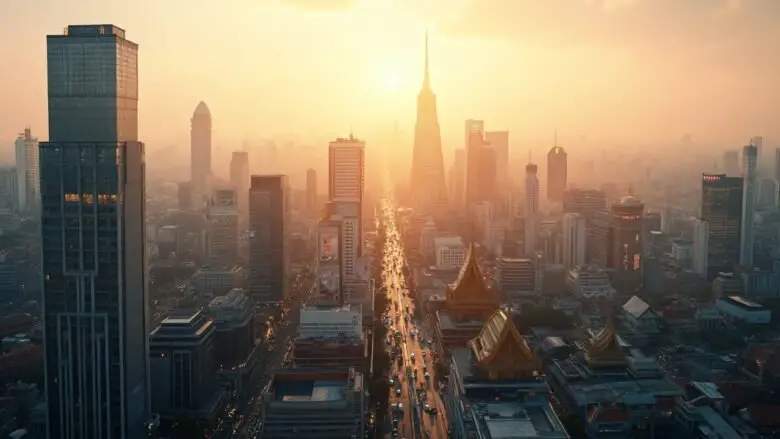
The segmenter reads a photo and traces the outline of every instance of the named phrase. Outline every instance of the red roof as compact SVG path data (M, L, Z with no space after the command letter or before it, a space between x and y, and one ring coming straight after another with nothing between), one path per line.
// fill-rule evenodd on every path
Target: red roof
M745 407L750 401L754 399L759 389L754 385L747 383L730 381L732 382L720 382L716 383L719 391L730 408L735 409L739 409Z
M744 349L741 354L742 361L745 368L757 374L761 372L762 368L774 375L780 374L780 345L754 345Z

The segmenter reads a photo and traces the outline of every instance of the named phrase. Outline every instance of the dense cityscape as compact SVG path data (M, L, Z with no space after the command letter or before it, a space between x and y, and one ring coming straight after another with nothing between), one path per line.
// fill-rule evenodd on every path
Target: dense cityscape
M0 164L0 393L0 437L19 439L484 439L779 438L780 424L780 147L770 148L770 133L746 132L741 146L698 149L688 133L669 152L650 148L569 148L554 127L544 156L516 145L508 129L494 129L492 121L476 118L458 122L465 133L453 149L442 137L433 33L420 32L417 99L408 160L399 145L405 141L397 122L381 148L355 130L315 147L281 139L222 150L213 142L217 117L204 99L194 105L190 118L186 178L165 170L180 164L147 148L139 121L139 50L131 29L105 24L70 24L45 36L48 139L37 139L34 126L23 126L13 145L13 163Z

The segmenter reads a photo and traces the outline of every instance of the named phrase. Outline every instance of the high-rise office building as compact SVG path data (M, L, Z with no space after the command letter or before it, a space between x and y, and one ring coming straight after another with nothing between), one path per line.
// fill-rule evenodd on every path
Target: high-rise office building
M564 214L562 227L563 231L563 263L566 268L570 269L586 263L586 223L585 219L582 215L575 213Z
M709 224L707 221L701 219L697 219L694 225L693 238L692 261L692 271L697 274L706 278L708 269L708 258L709 236L710 235Z
M743 193L743 181L741 177L728 176L724 174L702 174L702 197L700 218L709 224L707 244L707 279L713 279L721 272L733 272L735 267L739 262L741 247Z
M201 101L197 106L191 119L191 178L193 202L193 206L196 210L204 207L210 196L210 186L212 171L212 120L210 111L205 102Z
M347 139L339 139L329 144L329 219L334 215L338 216L343 226L339 246L343 280L348 281L356 276L355 264L362 253L362 211L364 188L365 160L365 142L351 137Z
M641 271L643 244L644 204L638 199L630 195L624 197L612 204L610 212L610 221L608 239L608 267L620 272L631 273Z
M466 148L457 148L454 152L453 163L450 170L450 177L448 186L450 190L450 203L455 209L462 207L465 199L466 152Z
M307 170L306 177L306 210L310 215L315 214L318 210L317 176L316 170L311 168Z
M288 178L284 175L252 175L249 193L249 217L250 227L249 272L250 296L257 303L278 303L288 296L289 286L287 280L289 265L289 249L285 238L289 231L290 204Z
M492 147L494 154L495 168L496 192L502 196L506 196L511 191L511 182L509 176L509 131L489 131L485 132L485 141Z
M230 169L230 182L235 192L235 204L237 208L239 216L239 222L242 228L248 226L248 205L250 181L249 155L247 151L233 151L231 156Z
M741 175L739 163L739 151L735 150L728 150L724 152L723 159L723 171L726 175L731 176L737 176Z
M426 34L425 47L425 61L423 85L418 95L417 104L417 117L415 129L410 187L413 192L414 207L418 212L439 218L446 213L447 195L440 129L438 121L436 96L431 89L428 50L428 39Z
M739 261L740 265L751 269L753 265L754 243L754 229L755 211L758 192L757 163L758 148L754 145L750 144L743 148L743 185L741 234L740 257Z
M525 190L525 201L524 244L526 257L532 257L537 248L538 220L539 194L539 183L537 174L538 166L529 162L526 167Z
M50 140L40 145L43 303L43 315L46 364L45 379L48 410L48 438L53 439L133 439L145 436L149 411L148 336L148 310L145 259L145 170L144 145L138 141L137 126L138 78L137 45L126 39L124 30L109 24L68 26L64 35L48 35L47 40L49 126Z
M777 148L775 151L774 174L773 172L774 178L778 186L778 196L780 199L780 148Z
M239 248L238 236L239 232L239 216L236 199L236 191L232 188L222 188L214 190L206 210L206 215L208 222L207 237L207 252L209 259L215 263L232 266L235 262Z
M550 150L547 155L547 196L548 200L560 203L564 203L564 194L566 190L567 180L567 165L568 159L567 154L562 147L555 145Z
M496 153L492 145L486 142L483 121L467 120L466 125L467 138L466 151L466 205L470 210L480 203L497 201L496 192L497 175L496 166Z
M6 213L11 212L16 210L18 205L17 174L17 169L12 166L0 166L0 212Z
M40 190L39 155L39 146L38 139L32 136L30 127L26 127L23 133L19 135L15 142L15 157L17 182L16 186L18 192L16 205L20 212L35 212L39 206Z
M588 220L592 217L595 212L604 211L607 209L607 200L606 193L602 190L578 188L564 190L563 205L564 213L577 213L581 214Z

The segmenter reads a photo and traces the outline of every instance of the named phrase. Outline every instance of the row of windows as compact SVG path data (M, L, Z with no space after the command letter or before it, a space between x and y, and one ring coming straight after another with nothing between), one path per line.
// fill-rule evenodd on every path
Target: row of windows
M104 194L106 193L97 194L97 198L92 194L87 193L83 194L69 193L64 194L64 201L70 203L80 203L91 205L96 201L100 204L115 204L117 200L117 194Z

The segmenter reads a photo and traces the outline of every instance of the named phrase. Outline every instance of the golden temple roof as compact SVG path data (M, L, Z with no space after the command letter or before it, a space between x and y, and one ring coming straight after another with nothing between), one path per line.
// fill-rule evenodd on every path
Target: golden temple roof
M628 360L614 328L614 322L610 319L605 327L590 340L587 352L588 365L597 367L602 366L616 367L627 365Z
M468 345L472 352L478 368L492 379L518 378L532 376L538 370L539 365L531 349L525 339L518 331L511 315L502 310L497 310L488 319L477 337L469 341Z
M447 286L446 297L448 301L488 302L496 304L496 309L498 306L498 300L494 292L487 287L481 270L477 261L476 248L475 244L472 242L469 247L464 263L455 282Z

